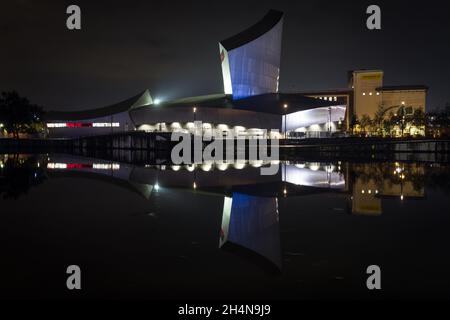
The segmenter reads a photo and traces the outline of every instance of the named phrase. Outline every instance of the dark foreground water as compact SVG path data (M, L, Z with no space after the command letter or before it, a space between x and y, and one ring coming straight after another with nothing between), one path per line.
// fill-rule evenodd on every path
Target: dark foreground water
M257 299L319 299L450 298L450 184L450 165L442 163L380 162L366 163L295 161L280 163L277 175L261 176L261 162L207 163L195 166L138 165L65 155L0 155L0 222L1 264L0 294L2 298L98 298ZM66 286L66 267L77 264L81 269L82 290L70 292ZM381 269L381 290L371 291L366 288L366 268L377 264Z

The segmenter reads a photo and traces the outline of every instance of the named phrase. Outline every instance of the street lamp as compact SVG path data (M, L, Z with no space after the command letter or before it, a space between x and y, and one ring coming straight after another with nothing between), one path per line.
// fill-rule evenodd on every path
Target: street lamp
M283 105L284 111L285 109L284 116L284 128L285 130L284 134L284 138L287 139L287 128L286 124L287 112L288 105L286 103Z
M196 132L196 113L197 109L194 105L193 109L194 125L194 136Z

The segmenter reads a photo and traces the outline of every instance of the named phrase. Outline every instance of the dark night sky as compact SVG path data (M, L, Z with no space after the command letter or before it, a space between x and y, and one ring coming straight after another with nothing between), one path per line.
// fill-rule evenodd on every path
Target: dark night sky
M222 0L196 1L120 1L44 1L19 0L0 3L0 90L17 90L34 102L55 110L83 109L103 106L131 96L146 88L150 88L151 96L166 99L219 92L223 90L217 42L257 22L271 7L285 12L280 91L286 91L346 87L347 70L356 69L379 68L385 71L384 83L388 85L411 84L425 84L430 86L428 108L443 107L450 99L450 11L444 1L305 1ZM370 31L365 28L366 9L369 4L379 4L382 10L382 31ZM82 12L82 31L70 31L66 29L66 7L71 4L80 5Z

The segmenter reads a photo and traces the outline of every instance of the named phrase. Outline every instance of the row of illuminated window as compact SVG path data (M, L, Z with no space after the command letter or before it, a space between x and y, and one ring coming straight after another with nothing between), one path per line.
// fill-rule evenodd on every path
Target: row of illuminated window
M327 101L337 101L337 96L319 96L314 98L319 99Z
M372 191L370 188L368 191L367 189L367 195L368 194L372 194ZM374 194L378 194L379 192L378 190L374 190L373 194L374 192ZM360 193L365 194L366 192L364 189L360 191L362 192Z
M84 123L70 122L68 123L47 123L47 127L50 128L65 128L63 127L71 128L92 127L101 127L99 128L106 127L120 127L120 123L116 122L110 123L112 122L107 122L103 123L99 122L89 123Z
M368 95L371 96L374 94L371 92L369 92ZM379 96L380 94L380 92L376 92L376 95ZM363 92L362 95L365 96L366 94L366 92Z
M85 169L106 170L119 170L120 168L120 164L116 163L91 163L93 164L85 163L48 163L47 166L48 169Z

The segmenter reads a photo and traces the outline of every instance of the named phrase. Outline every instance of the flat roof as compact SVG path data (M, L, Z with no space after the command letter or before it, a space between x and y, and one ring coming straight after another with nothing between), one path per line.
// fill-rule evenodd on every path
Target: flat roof
M351 70L350 72L357 73L361 73L378 72L382 72L383 74L383 70L379 69L360 69L356 70Z
M398 86L384 86L376 88L377 91L399 91L418 90L423 90L427 91L429 89L427 86L423 85L400 85Z
M336 102L328 101L304 96L303 94L293 93L269 93L265 94L257 95L241 99L233 100L232 95L218 94L203 96L185 98L177 100L164 102L154 106L154 108L168 108L187 107L191 108L195 107L206 108L220 108L242 110L265 113L272 114L283 115L287 113L291 113L304 110L338 105ZM146 107L141 107L134 110L138 110ZM286 103L288 108L283 108Z
M349 94L353 93L353 89L347 88L335 88L337 89L333 89L317 90L305 91L297 92L298 94L307 95L332 95L337 94L335 95L344 94Z
M274 10L270 10L261 20L252 26L237 34L224 40L220 41L220 43L225 49L229 51L241 46L254 40L258 38L263 35L269 31L282 20L284 13L280 11Z

